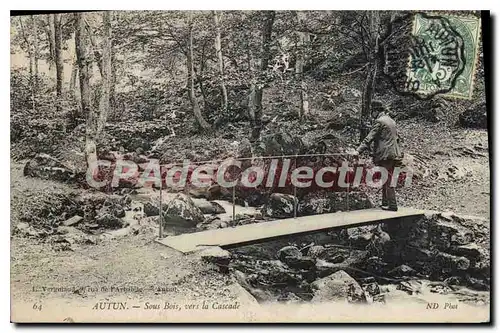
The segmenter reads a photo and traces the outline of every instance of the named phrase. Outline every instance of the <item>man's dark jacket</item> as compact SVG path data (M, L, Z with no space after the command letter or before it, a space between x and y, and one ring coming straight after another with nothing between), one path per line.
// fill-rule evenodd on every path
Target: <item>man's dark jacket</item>
M403 155L399 143L399 136L396 127L395 121L385 113L381 113L375 121L374 126L358 148L359 153L360 152L369 148L370 144L373 143L373 159L374 163L378 163L382 161L390 161L401 162Z

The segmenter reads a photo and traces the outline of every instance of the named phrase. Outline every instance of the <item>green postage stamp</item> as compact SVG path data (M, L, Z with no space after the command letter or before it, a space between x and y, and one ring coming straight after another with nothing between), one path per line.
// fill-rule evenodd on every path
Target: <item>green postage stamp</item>
M478 50L480 35L480 18L473 16L465 16L446 14L433 14L419 13L414 16L411 45L407 73L406 91L415 93L423 97L428 97L438 94L449 97L470 99L473 93L474 78L478 56Z

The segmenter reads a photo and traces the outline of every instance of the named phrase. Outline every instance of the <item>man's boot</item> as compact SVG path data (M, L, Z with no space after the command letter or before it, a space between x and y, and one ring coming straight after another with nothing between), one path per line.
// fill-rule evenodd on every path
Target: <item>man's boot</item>
M388 207L389 205L387 197L387 186L385 183L384 186L382 188L382 204L379 206L383 209L385 208L383 207Z
M387 189L387 203L388 203L387 207L382 207L383 210L394 211L398 211L397 203L396 198L395 188L391 186L388 186Z

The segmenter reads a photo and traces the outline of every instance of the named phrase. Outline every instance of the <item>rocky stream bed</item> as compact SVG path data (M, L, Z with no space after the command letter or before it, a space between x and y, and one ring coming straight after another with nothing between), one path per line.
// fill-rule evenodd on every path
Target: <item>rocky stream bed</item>
M210 249L200 257L219 267L220 274L231 274L258 302L316 302L344 300L355 303L389 302L409 298L413 301L429 302L437 297L448 303L466 302L472 304L487 304L489 300L490 279L489 220L482 218L458 216L451 212L428 212L425 216L402 219L396 222L384 223L296 237L226 250ZM158 230L159 191L152 189L127 189L118 194L95 193L74 197L59 209L60 221L54 226L34 226L22 222L15 227L14 233L42 239L51 243L55 250L68 251L80 244L93 244L132 234L145 227ZM163 193L164 229L167 236L210 229L227 228L250 223L262 223L279 218L293 217L293 204L296 200L292 195L275 193L265 205L255 207L236 205L233 221L232 203L221 199L193 198L185 193ZM326 196L314 197L301 201L297 208L299 215L311 215L341 211L347 196L333 193ZM371 202L363 194L351 192L348 199L359 209L372 207Z

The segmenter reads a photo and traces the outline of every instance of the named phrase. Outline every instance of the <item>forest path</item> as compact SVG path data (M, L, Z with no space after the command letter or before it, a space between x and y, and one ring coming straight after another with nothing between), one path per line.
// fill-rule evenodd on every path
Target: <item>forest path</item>
M171 300L188 299L221 299L229 301L237 297L232 288L234 282L230 276L220 274L215 266L204 263L195 255L186 256L153 241L156 234L149 230L141 230L140 234L116 238L112 240L100 242L95 245L83 245L75 246L73 251L56 251L47 243L42 243L32 239L13 237L11 241L11 298L20 301L38 301L50 299L89 300L101 301L119 299L132 299L139 302L155 299ZM51 290L47 288L63 288L67 290Z
M424 126L413 121L400 121L398 125L398 131L404 136L403 147L405 153L409 153L421 160L421 168L427 169L430 175L420 180L415 181L410 187L396 190L398 191L398 205L430 210L445 211L452 211L458 214L490 218L490 172L488 148L488 132L484 130L468 129L453 127L447 127L440 123L435 124L429 123ZM448 177L447 172L451 169L456 177ZM378 194L376 200L381 200Z
M197 255L185 256L153 241L157 234L157 228L144 226L134 233L88 245L72 245L73 251L55 251L51 244L37 239L20 237L16 235L11 237L11 299L21 301L39 301L43 299L79 299L83 301L93 297L97 301L106 299L129 298L149 300L160 298L164 300L183 298L190 299L205 297L231 300L237 296L233 288L234 282L229 276L220 274L215 266L203 263ZM20 213L28 208L40 192L70 192L76 190L68 185L40 179L23 176L23 163L11 161L11 225L18 225ZM44 292L41 287L66 288L72 290L62 292L48 291ZM137 290L124 291L117 289L124 286L129 288L134 285ZM98 292L90 291L74 291L82 288L89 290L98 289ZM102 292L102 288L108 288L110 292Z

